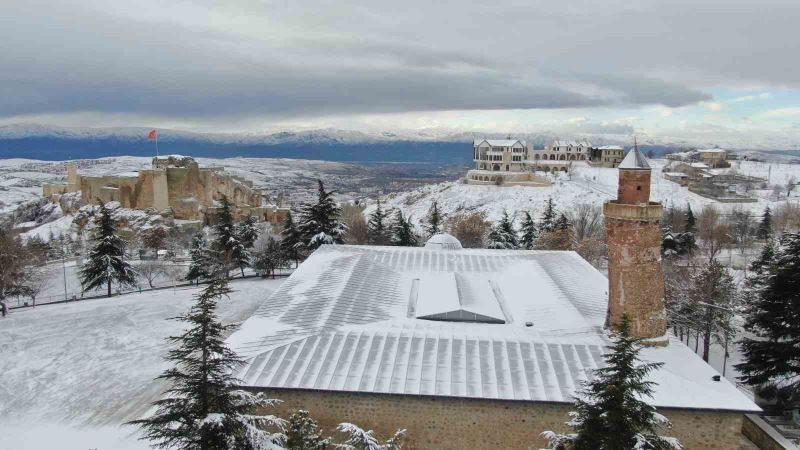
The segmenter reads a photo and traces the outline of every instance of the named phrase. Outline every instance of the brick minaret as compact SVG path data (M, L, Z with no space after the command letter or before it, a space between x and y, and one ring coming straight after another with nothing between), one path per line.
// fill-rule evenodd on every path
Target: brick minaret
M664 300L664 283L660 252L661 244L660 220L663 208L659 202L649 202L651 170L646 159L635 146L620 163L618 198L603 204L609 256L609 303L607 326L614 326L620 322L624 313L631 319L631 331L634 336L645 338L655 338L663 336L666 331Z

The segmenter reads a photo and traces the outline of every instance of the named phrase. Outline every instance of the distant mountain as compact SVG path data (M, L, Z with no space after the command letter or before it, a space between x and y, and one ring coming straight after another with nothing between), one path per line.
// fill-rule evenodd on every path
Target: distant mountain
M183 154L201 157L274 157L351 162L418 162L469 165L471 161L470 142L480 138L506 138L507 134L440 129L387 132L367 132L333 129L324 129L267 133L206 133L169 129L158 129L160 154ZM25 158L46 160L84 159L111 156L150 156L155 154L155 143L146 139L150 128L137 127L89 128L72 128L33 124L0 125L0 158ZM677 149L714 146L702 142L693 146L687 141L658 139L641 136L641 147L658 155ZM568 136L573 139L587 139L597 146L612 144L630 146L631 136L609 134L595 135L584 133ZM512 137L528 140L538 149L560 135L554 132L518 133Z

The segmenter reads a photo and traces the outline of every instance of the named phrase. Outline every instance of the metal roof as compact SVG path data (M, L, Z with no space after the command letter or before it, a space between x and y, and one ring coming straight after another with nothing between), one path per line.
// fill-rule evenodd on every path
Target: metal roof
M650 170L651 168L646 158L636 146L628 152L619 165L617 169L637 169Z
M247 360L237 373L246 387L282 388L537 401L570 401L581 381L591 376L591 371L603 364L602 355L609 341L603 328L607 309L607 278L573 252L465 249L459 251L433 250L425 248L323 245L309 257L228 340L228 345ZM666 363L652 378L656 383L655 405L754 411L758 409L728 381L713 382L716 372L677 340L666 347L643 349L645 359ZM424 320L455 308L498 321L455 321Z

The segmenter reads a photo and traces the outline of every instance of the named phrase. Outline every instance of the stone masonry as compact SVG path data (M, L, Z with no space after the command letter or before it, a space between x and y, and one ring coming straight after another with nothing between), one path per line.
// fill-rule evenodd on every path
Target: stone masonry
M218 203L225 195L234 206L234 211L237 216L253 214L261 220L277 223L284 219L288 210L279 206L263 206L262 191L253 187L251 182L226 173L222 168L202 168L191 157L169 156L153 158L152 168L126 174L90 177L77 175L74 163L68 164L67 184L44 184L43 195L50 198L69 192L81 192L82 204L116 201L124 208L137 209L154 209L161 212L170 210L176 219L199 220L209 221Z
M661 244L660 220L662 213L661 203L649 202L651 169L647 168L619 169L618 199L604 204L604 213L609 255L609 307L607 324L613 326L621 321L624 313L631 319L631 331L634 336L645 338L657 338L665 335L666 321L664 305L664 283L660 252Z
M268 397L282 400L277 413L282 417L287 417L296 409L306 409L319 422L325 434L338 437L335 428L340 422L352 422L366 429L373 429L379 438L387 439L399 428L407 428L407 439L403 448L409 450L455 450L542 449L546 444L539 434L547 430L562 432L569 430L565 423L569 420L568 413L574 407L568 404L557 403L435 397L282 389L265 391ZM658 410L672 421L673 429L665 434L679 438L687 450L739 450L743 414L736 412L666 409ZM276 411L272 409L263 412L272 414Z

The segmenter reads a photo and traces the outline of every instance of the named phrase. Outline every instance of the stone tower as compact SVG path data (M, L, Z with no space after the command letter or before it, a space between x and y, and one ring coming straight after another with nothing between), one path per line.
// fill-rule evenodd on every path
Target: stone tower
M658 338L665 335L666 329L664 302L664 281L660 255L661 241L660 221L662 213L662 205L657 202L649 202L650 192L651 169L646 159L636 146L628 153L619 166L619 179L618 198L604 203L604 211L609 257L609 300L607 326L617 326L625 313L631 319L631 332L633 336L644 338Z

